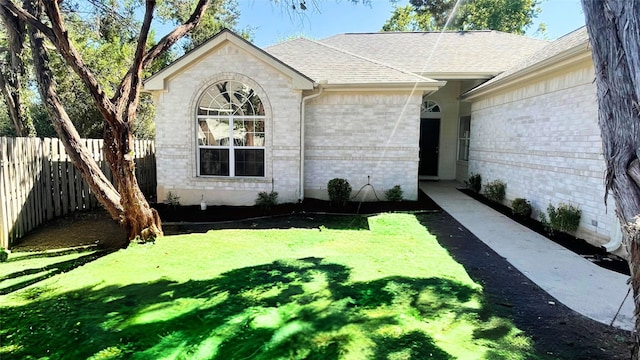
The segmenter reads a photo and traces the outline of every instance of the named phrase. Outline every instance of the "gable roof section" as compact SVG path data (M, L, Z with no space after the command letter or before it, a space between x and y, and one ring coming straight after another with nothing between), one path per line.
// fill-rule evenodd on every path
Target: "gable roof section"
M510 68L524 57L528 57L548 44L548 41L496 31L467 31L463 32L389 32L335 35L319 42L377 61L418 74L436 79L475 78L490 78Z
M313 79L317 82L322 84L325 89L337 88L342 89L357 89L366 88L379 90L405 88L413 88L421 90L435 90L446 83L431 79L373 60L318 42L306 39L296 39L265 48L267 52Z
M553 71L561 67L576 63L591 58L588 34L586 27L582 27L558 39L516 65L492 79L478 86L463 94L462 98L468 100L482 95L488 92L501 89L510 85L517 81L519 82L529 78Z
M144 90L151 91L164 90L166 81L182 72L182 71L217 49L219 47L227 43L232 43L252 55L286 75L292 79L292 88L297 89L306 90L315 88L313 80L252 44L228 29L224 29L204 43L190 51L163 69L144 81Z

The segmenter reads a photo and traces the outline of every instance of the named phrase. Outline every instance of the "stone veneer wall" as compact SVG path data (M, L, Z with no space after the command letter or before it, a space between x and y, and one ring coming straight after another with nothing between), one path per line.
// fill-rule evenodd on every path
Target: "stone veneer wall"
M265 63L232 44L225 44L200 60L174 78L168 80L167 91L156 95L156 148L158 201L164 200L168 191L178 195L182 205L199 204L202 195L209 204L252 205L260 191L278 191L280 202L294 202L298 200L300 141L299 143L301 91L292 90L290 79ZM221 80L238 80L253 88L265 104L266 118L266 176L262 178L197 177L195 113L197 102L204 89Z
M471 135L469 172L481 174L483 183L497 179L505 181L507 185L506 203L519 196L531 200L536 216L541 212L545 213L548 205L563 202L578 205L582 210L580 228L577 235L597 245L605 243L615 231L614 205L611 198L608 210L603 203L604 189L603 181L604 167L599 129L597 123L597 100L593 66L589 60L575 66L500 93L488 95L472 103Z
M405 92L331 92L327 91L320 96L309 101L306 106L305 155L305 197L328 199L327 188L328 181L334 178L347 178L353 189L353 196L366 184L370 175L370 182L380 199L384 201L384 192L395 185L400 185L404 192L404 198L408 200L417 200L417 183L421 94ZM368 186L357 199L375 200L373 193Z

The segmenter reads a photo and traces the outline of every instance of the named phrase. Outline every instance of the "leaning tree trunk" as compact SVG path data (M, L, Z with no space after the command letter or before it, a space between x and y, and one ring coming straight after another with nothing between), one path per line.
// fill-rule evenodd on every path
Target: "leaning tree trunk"
M73 164L79 171L82 177L86 181L94 195L109 213L113 219L120 221L124 213L124 209L120 203L121 199L119 194L111 183L106 177L94 159L92 154L81 141L81 139L64 108L57 94L52 73L48 65L49 61L48 53L44 45L44 37L34 28L29 26L28 31L32 53L34 70L40 95L45 101L47 111L51 119L53 126L64 146ZM25 0L25 7L32 14L38 14L38 8L33 0ZM127 245L125 239L114 239L110 244L102 244L109 247L119 247Z
M592 55L595 69L599 109L599 122L606 165L606 190L611 192L616 203L616 211L623 229L623 241L630 255L631 284L634 296L636 323L635 323L633 359L640 359L640 193L640 5L640 1L618 0L583 0L583 6L592 49Z

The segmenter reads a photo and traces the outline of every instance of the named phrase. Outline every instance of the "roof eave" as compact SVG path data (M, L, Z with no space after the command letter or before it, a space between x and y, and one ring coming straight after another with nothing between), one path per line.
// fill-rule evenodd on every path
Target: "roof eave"
M480 86L467 92L461 96L461 100L472 100L492 92L501 90L510 86L516 82L524 81L536 77L556 71L560 68L581 62L588 58L591 59L591 53L588 41L579 45L515 72L490 84Z
M483 80L490 79L498 75L500 72L492 71L494 72L425 72L418 74L422 76L433 79L460 80Z
M213 50L227 42L230 42L258 58L264 62L290 77L292 82L292 87L297 90L309 90L314 88L315 82L311 79L259 48L227 29L223 30L201 46L196 48L144 81L144 86L143 91L152 93L166 90L166 81L193 64Z

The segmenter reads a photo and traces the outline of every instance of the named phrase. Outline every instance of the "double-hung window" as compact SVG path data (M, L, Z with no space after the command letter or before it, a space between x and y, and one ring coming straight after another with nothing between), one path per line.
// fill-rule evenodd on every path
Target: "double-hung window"
M198 176L249 177L265 177L265 123L266 119L262 102L253 89L240 82L234 81L223 81L215 84L206 90L198 103L197 116L197 140Z

